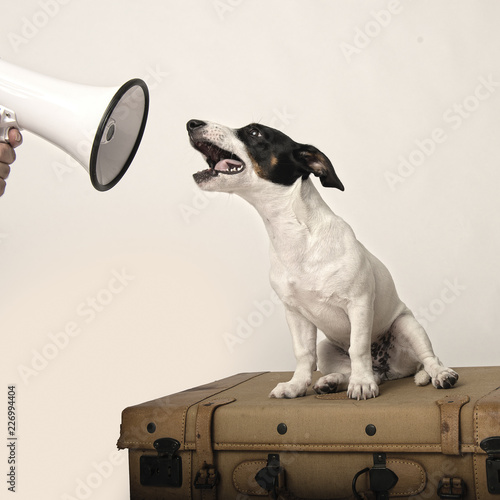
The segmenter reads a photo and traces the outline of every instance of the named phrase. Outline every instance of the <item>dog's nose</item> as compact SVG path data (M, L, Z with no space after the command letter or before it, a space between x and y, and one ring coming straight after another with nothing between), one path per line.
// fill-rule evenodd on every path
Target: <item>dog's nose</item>
M187 125L187 129L188 131L192 131L198 128L206 125L206 123L204 121L192 119L193 120L188 121Z

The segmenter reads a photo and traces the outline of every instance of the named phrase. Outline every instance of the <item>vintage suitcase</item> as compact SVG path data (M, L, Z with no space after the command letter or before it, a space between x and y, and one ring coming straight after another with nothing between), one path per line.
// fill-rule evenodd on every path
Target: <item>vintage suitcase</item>
M355 498L500 499L500 367L456 368L461 377L454 389L438 390L431 386L416 387L411 377L381 384L379 397L364 401L349 400L345 393L317 396L312 390L304 397L290 400L269 399L268 395L278 382L289 380L291 373L255 373L241 374L176 394L127 408L122 413L121 434L117 445L121 449L129 448L130 488L131 500L199 499L248 500L268 497L283 499L317 498L330 499Z

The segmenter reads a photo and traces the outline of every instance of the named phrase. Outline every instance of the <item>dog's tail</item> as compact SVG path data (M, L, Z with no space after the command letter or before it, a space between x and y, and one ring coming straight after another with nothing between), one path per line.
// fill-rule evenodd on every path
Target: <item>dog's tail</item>
M414 377L415 384L419 386L424 386L428 384L431 380L431 378L429 374L422 368L420 368L417 372Z

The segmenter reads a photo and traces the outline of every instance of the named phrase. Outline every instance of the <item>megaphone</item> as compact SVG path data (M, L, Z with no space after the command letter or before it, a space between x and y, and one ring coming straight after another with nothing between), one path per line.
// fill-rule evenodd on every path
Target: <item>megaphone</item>
M96 87L68 82L37 73L0 60L0 141L8 143L8 132L12 127L28 130L60 148L71 156L88 171L93 186L100 191L105 191L113 187L123 176L134 158L142 138L146 124L149 106L149 93L146 83L140 79L132 79L118 87Z

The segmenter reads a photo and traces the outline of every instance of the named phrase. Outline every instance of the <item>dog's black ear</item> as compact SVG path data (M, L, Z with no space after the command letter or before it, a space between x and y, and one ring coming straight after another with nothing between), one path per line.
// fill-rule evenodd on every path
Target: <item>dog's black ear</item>
M320 151L316 147L309 145L302 145L294 151L294 157L302 166L306 173L311 173L320 178L322 185L326 187L333 187L344 191L344 186L336 174L332 164L328 158Z

